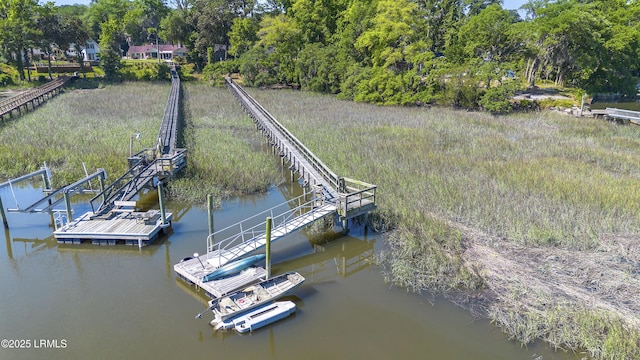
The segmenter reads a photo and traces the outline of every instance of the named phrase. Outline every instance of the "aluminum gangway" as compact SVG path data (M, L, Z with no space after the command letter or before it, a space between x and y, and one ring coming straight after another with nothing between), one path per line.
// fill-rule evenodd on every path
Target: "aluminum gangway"
M225 293L217 286L226 286L214 283L203 283L201 278L212 271L245 255L265 247L267 238L266 229L266 218L270 217L272 221L270 239L272 243L324 217L335 214L336 210L335 203L327 199L327 195L318 187L316 192L307 193L245 219L237 223L216 231L207 237L207 253L180 262L174 265L174 271L183 279L204 289L209 294L216 296ZM261 277L262 272L256 274Z

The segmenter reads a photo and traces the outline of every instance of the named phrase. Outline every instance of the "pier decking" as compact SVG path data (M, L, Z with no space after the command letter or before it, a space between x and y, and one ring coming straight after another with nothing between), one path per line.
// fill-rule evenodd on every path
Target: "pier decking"
M28 111L28 106L30 103L33 110L38 105L39 105L49 98L51 98L58 93L62 88L71 78L69 77L60 77L56 79L38 87L23 92L15 96L0 102L0 122L4 121L6 117L11 117L14 111L20 112L23 108Z
M267 237L265 226L266 222L255 221L260 217L271 217L274 226L269 235L272 242L282 238L291 233L324 217L337 214L343 225L343 229L347 229L349 219L366 214L376 208L376 185L338 176L333 172L300 141L283 126L243 89L229 78L226 78L227 85L259 129L274 147L274 153L281 154L283 167L286 159L290 164L290 169L298 173L305 189L305 194L238 223L210 234L207 240L207 253L196 258L185 260L173 266L179 278L201 287L208 286L201 283L202 276L230 262L265 246ZM218 297L220 293L207 289L208 294Z
M204 290L210 298L218 298L226 295L238 289L252 284L258 282L266 276L266 270L261 267L250 268L245 270L234 276L218 280L207 282L202 282L202 278L212 271L204 269L202 264L206 264L206 255L202 255L197 258L175 264L174 269L178 274L181 279Z
M172 217L171 213L166 214L166 224L162 223L160 212L156 210L144 212L114 212L110 213L106 216L100 216L96 217L90 212L85 214L54 232L55 237L59 243L68 244L80 244L84 242L90 242L95 245L114 245L118 244L135 245L140 247L149 245L153 241L167 228Z
M180 80L176 71L172 68L171 73L172 83L155 147L151 149L146 149L128 158L130 169L89 201L93 210L72 221L69 212L67 221L61 221L61 225L53 234L60 243L78 244L88 240L97 245L115 245L121 243L129 245L147 246L171 225L171 213L165 214L163 202L163 184L167 182L186 166L186 149L176 148L177 140L181 87ZM153 210L145 212L136 212L134 199L142 189L157 187L161 211Z

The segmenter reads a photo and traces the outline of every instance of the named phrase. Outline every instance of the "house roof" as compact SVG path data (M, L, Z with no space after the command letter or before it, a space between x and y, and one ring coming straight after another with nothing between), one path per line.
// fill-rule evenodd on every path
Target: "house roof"
M134 46L130 46L127 53L144 53L156 50L156 45L152 44L146 44L148 45ZM158 48L159 52L175 52L179 50L186 52L188 50L184 46L172 45L159 45Z

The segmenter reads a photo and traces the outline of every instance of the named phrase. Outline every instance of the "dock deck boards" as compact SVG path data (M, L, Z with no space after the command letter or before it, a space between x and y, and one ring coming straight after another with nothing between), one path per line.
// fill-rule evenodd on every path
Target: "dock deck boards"
M129 245L137 245L139 241L146 245L155 239L163 228L168 227L172 217L171 213L166 214L167 225L162 227L161 220L154 212L124 212L113 215L109 217L94 217L92 212L88 212L80 217L54 232L54 237L60 242L64 243L68 242L75 243L81 242L84 240L91 240L95 243L107 240L114 244L119 241L123 241ZM154 219L152 222L147 219Z
M250 268L234 276L218 280L203 283L202 278L215 269L209 266L207 262L208 256L205 254L196 258L180 262L174 265L174 270L183 280L204 290L212 298L218 298L228 294L235 290L257 282L265 276L266 271L263 267ZM207 269L203 268L201 264L206 264Z

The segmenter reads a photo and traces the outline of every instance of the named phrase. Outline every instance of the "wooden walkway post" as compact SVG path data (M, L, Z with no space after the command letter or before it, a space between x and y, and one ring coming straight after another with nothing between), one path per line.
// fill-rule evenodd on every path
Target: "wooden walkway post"
M65 192L64 193L64 198L66 209L67 219L67 223L70 223L72 220L72 212L71 208L70 197L69 193Z
M161 180L158 184L158 193L159 201L161 216L161 223L162 225L166 225L166 214L164 206L163 184Z
M266 259L266 279L269 279L271 275L271 236L272 222L272 218L267 216L266 221L266 241L265 245Z
M209 241L208 246L210 250L213 246L213 239L212 235L214 231L214 226L213 201L213 197L210 193L207 196L208 219L208 231L209 231L208 235Z
M3 224L5 229L8 229L8 224L1 197L0 198L0 217L2 217Z

